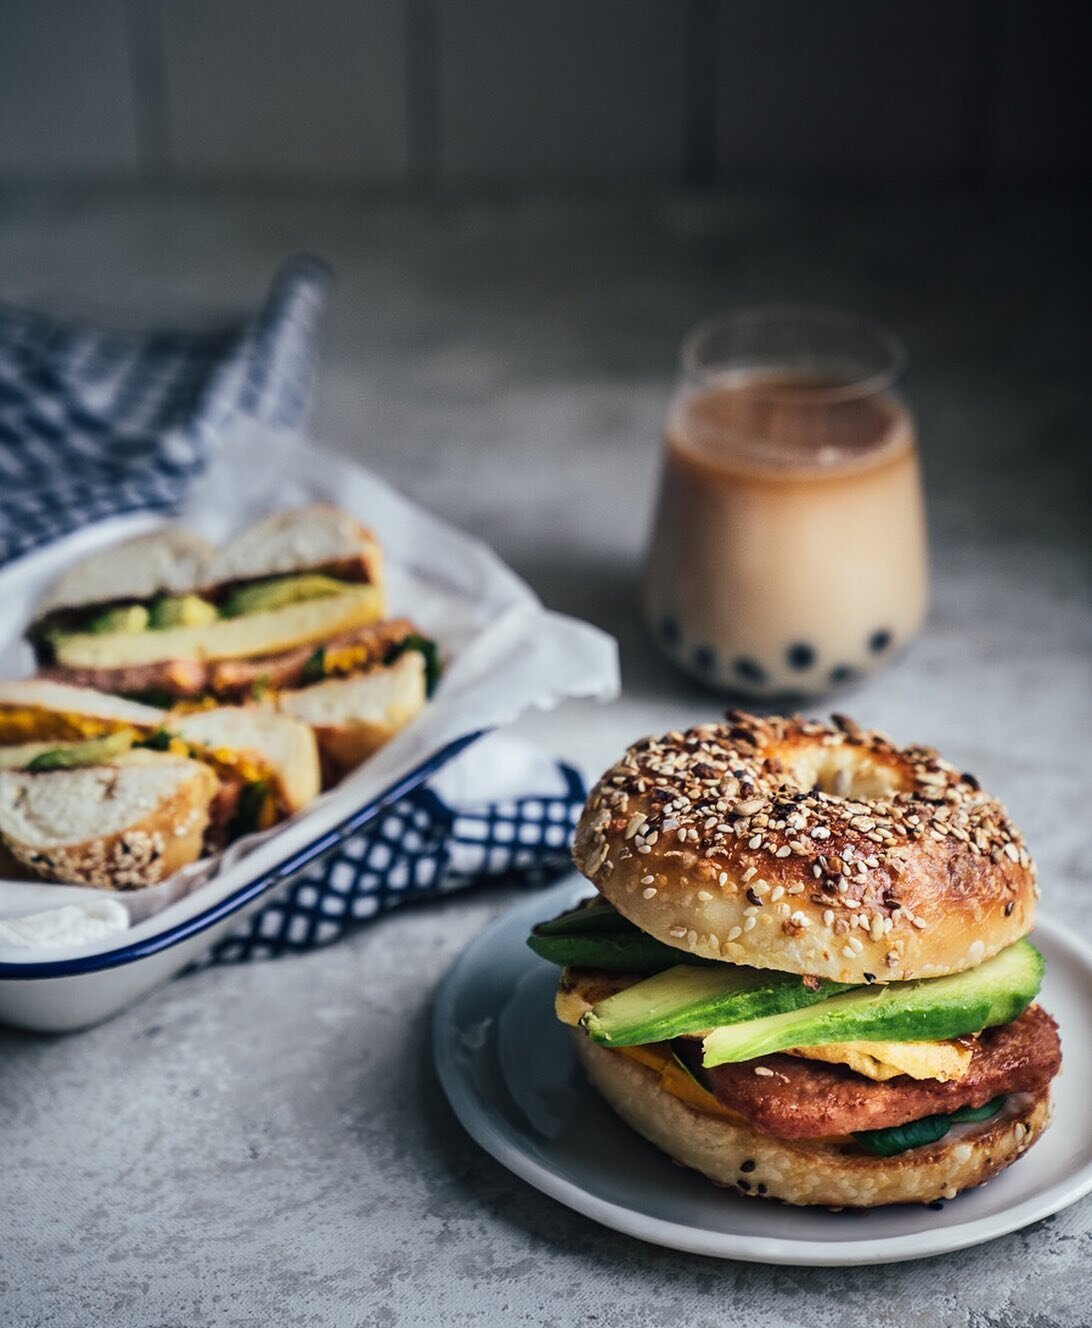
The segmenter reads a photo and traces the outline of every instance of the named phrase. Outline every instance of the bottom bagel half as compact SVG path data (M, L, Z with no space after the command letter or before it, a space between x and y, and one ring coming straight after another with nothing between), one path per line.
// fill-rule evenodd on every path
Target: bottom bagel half
M595 1045L579 1030L573 1030L574 1048L593 1085L626 1123L678 1163L696 1170L717 1184L745 1195L777 1199L790 1204L848 1208L868 1208L887 1204L928 1202L951 1198L963 1190L983 1184L1019 1158L1036 1141L1049 1122L1050 1086L1031 1093L1011 1094L999 1115L984 1121L962 1125L938 1141L889 1157L870 1156L851 1140L786 1140L758 1131L741 1116L722 1110L709 1111L667 1088L658 1070L627 1053Z

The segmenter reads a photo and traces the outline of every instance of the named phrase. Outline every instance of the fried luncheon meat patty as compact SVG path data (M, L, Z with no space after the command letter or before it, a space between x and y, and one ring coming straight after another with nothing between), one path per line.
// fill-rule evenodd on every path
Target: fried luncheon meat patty
M1001 1094L1038 1091L1046 1087L1061 1067L1061 1052L1056 1023L1040 1006L1032 1005L1011 1023L981 1032L965 1077L957 1081L917 1080L904 1075L881 1081L874 1081L842 1066L778 1054L710 1069L698 1069L693 1052L675 1043L720 1104L740 1114L763 1133L785 1139L806 1139L886 1128L965 1106L980 1107Z

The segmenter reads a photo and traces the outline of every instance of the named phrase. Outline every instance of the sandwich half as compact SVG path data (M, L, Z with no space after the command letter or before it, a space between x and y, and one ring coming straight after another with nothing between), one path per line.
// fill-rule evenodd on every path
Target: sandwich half
M198 701L255 702L315 726L328 783L341 776L408 723L423 705L439 676L438 648L406 618L385 619L381 552L372 534L342 510L322 505L271 514L218 551L177 528L110 550L72 570L51 591L29 631L43 678L84 686L165 707Z
M320 790L318 751L311 728L290 716L254 709L219 707L173 713L71 685L34 679L0 684L0 777L6 793L0 800L0 842L25 867L42 878L125 888L156 883L182 865L251 831L266 828L308 805ZM143 844L141 820L129 814L135 810L154 811L160 831L178 807L166 795L171 776L179 780L195 816L185 834L176 815L169 853L161 845L154 859L123 862L111 853L112 834ZM30 811L46 838L39 843L26 833ZM70 829L78 835L70 845L63 837ZM101 822L102 836L91 833Z
M206 695L231 699L289 654L335 642L350 643L357 633L383 619L382 557L373 535L352 518L334 507L318 506L273 514L218 551L199 552L194 538L172 530L108 550L68 572L47 596L27 634L46 676L123 695L151 696L162 701ZM219 675L220 666L241 661L256 665L249 678Z

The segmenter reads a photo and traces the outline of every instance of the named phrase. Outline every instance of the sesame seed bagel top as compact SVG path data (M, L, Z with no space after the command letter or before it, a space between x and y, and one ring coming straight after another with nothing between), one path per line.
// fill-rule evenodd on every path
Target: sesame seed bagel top
M731 710L725 722L636 743L595 785L578 825L574 850L576 865L621 912L650 936L701 957L855 983L938 976L976 966L1031 930L1037 893L1034 869L1021 837L998 802L926 747L897 748L887 737L835 715L833 726L792 718L762 718Z

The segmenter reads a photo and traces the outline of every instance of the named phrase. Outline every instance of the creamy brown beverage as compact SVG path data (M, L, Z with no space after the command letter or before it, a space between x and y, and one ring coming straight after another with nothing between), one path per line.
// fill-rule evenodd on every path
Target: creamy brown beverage
M896 396L871 384L817 372L760 368L727 369L684 384L668 413L661 491L645 575L644 598L647 621L664 649L682 668L712 685L758 696L817 695L852 681L880 664L919 629L927 604L926 536L917 453L911 416Z

